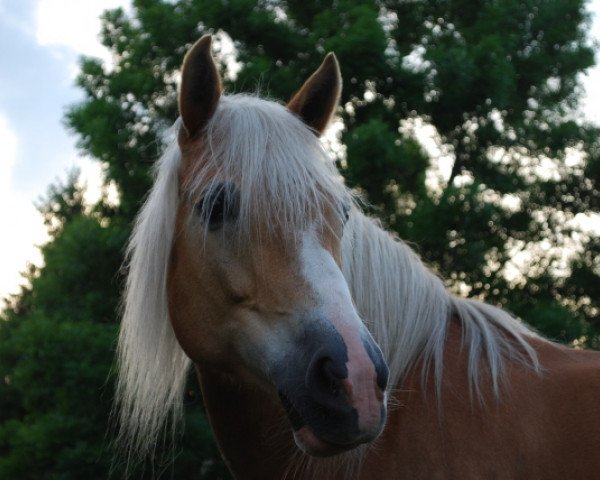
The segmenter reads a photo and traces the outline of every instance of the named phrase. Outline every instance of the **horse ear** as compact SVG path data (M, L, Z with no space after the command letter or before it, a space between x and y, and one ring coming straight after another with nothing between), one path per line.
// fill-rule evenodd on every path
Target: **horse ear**
M221 78L211 54L211 35L204 35L195 43L187 53L183 62L181 83L179 95L179 109L184 128L190 137L195 136L206 124L216 109L222 90Z
M338 104L340 99L342 83L339 65L335 55L333 53L329 53L315 73L307 80L301 88L293 97L287 105L288 109L300 116L306 124L314 129L319 135L323 133L328 125Z

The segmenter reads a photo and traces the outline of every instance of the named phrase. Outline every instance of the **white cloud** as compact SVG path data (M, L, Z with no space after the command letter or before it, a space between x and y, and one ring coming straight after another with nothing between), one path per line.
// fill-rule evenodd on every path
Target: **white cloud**
M35 14L35 33L37 41L41 46L60 46L69 48L80 54L99 57L106 61L110 60L109 54L105 47L101 45L98 35L101 29L100 16L104 10L120 7L128 7L131 1L125 0L39 0Z
M39 265L41 261L40 251L33 245L43 243L47 237L41 217L29 200L13 190L11 183L12 169L16 163L18 152L18 138L4 115L0 112L0 217L2 221L2 248L0 248L0 296L4 297L7 293L14 293L18 291L18 285L24 282L19 272L24 271L28 261Z

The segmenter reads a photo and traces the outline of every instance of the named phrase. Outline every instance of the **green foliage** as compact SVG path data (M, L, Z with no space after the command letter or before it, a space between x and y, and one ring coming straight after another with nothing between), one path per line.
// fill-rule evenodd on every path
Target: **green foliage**
M46 265L40 272L39 276L32 281L32 302L39 310L43 305L44 313L49 316L57 315L64 318L89 318L96 322L113 322L118 302L118 273L122 258L121 250L130 230L118 224L103 227L96 219L89 216L79 216L72 219L61 235L52 242L41 248Z
M115 326L71 321L56 322L39 315L32 315L16 324L9 335L3 327L0 345L0 363L4 380L3 390L13 402L12 415L5 417L0 425L0 478L104 478L111 460L104 443L106 423L111 406L111 393L104 388L109 372L108 354L115 335Z
M76 169L69 172L67 182L64 184L58 183L50 186L48 190L47 198L38 204L38 210L42 214L45 224L51 236L56 236L66 224L71 220L84 212L84 206L83 191L77 186L77 182L80 172Z
M121 278L117 275L130 225L152 181L151 167L162 147L162 133L177 117L177 72L187 47L204 32L213 32L228 91L256 91L257 83L267 95L286 100L332 49L338 55L344 79L340 116L345 126L340 138L347 148L337 158L349 184L363 192L372 210L391 228L412 244L452 289L504 306L553 339L600 348L600 242L597 232L581 230L580 219L600 211L600 145L598 128L581 121L579 75L595 62L587 35L589 20L584 0L436 0L425 1L319 0L134 0L131 16L120 9L105 12L101 39L114 55L112 69L95 59L83 58L78 83L86 98L68 111L67 124L76 135L82 152L99 160L121 197L118 206L85 206L73 174L65 184L52 187L40 208L53 239L43 249L45 267L27 273L32 285L7 306L0 324L0 478L106 478L114 452L105 436L113 386L111 372ZM175 452L176 460L161 472L172 478L226 478L201 409L197 390L191 381L187 399L187 429ZM223 48L227 37L234 41L236 66ZM430 141L422 141L423 125L433 131ZM135 471L142 479L150 472ZM450 170L442 174L444 161ZM113 473L119 478L121 465Z
M113 280L120 261L120 250L126 234L122 229L101 225L98 219L84 213L83 192L76 187L76 175L71 174L66 184L51 186L47 200L39 206L54 239L42 248L46 265L30 274L31 284L11 307L4 311L0 325L0 405L0 478L106 478L111 459L105 438L112 397L109 374L116 330L115 313L117 294ZM90 257L99 261L90 263Z
M352 129L350 134L346 135L344 139L347 149L347 167L344 172L347 181L360 186L365 192L369 192L369 200L376 205L382 205L389 201L393 201L398 198L398 191L408 191L416 185L424 188L425 170L428 165L428 158L418 143L413 138L398 138L397 132L390 130L386 123L377 118L373 118ZM365 163L366 158L371 159ZM413 192L417 194L425 192Z
M42 248L45 265L29 274L31 284L2 314L0 321L0 478L48 479L107 479L111 470L115 479L123 476L125 464L117 462L109 421L114 395L113 361L118 327L118 308L121 279L119 273L124 245L130 229L118 216L104 217L97 212L111 210L83 207L83 191L76 186L77 178L72 174L66 184L51 186L48 198L40 206L49 226L53 239ZM197 452L196 457L186 450L168 470L174 472L175 478L227 478L198 399L199 393L190 388L187 416L189 433L197 436L193 444L185 436L182 443ZM166 445L156 455L170 464L176 450ZM133 479L145 476L142 464L132 471Z

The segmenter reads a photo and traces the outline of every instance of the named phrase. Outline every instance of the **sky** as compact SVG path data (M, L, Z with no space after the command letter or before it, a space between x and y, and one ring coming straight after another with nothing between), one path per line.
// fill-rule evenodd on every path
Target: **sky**
M76 150L76 137L63 125L66 108L82 99L82 94L74 85L78 69L78 60L81 55L92 55L110 62L110 55L99 42L100 22L98 17L103 10L120 6L129 9L130 0L0 0L0 217L2 221L2 232L0 236L0 298L18 291L19 284L24 282L19 272L24 271L28 262L41 264L41 257L37 246L43 244L47 237L43 222L34 205L40 198L44 197L50 184L65 179L70 168L78 167L88 187L90 200L98 193L101 175L99 165ZM600 124L600 68L596 67L583 78L587 93L584 110L587 117ZM591 36L600 41L600 0L592 0L589 7L595 16Z
M98 39L100 28L99 16L103 10L120 6L128 7L130 2L125 0L0 0L0 216L3 230L0 236L0 297L18 291L18 285L23 282L20 273L25 270L28 262L41 264L41 256L37 247L46 240L46 230L34 204L45 196L49 185L65 178L71 168L80 168L89 188L91 198L98 192L101 176L99 165L77 152L76 137L64 126L64 117L67 107L83 99L82 93L74 86L80 55L91 55L110 61L110 56Z

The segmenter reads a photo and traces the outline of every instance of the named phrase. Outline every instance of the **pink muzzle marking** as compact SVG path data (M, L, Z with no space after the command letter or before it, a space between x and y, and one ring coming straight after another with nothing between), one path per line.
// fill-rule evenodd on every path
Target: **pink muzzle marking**
M360 337L359 330L362 324L357 328L349 322L341 321L337 318L331 322L342 338L347 346L348 360L347 365L348 377L340 382L351 405L355 408L358 414L358 429L365 434L371 434L379 430L381 426L382 404L384 400L384 393L377 384L377 370Z

